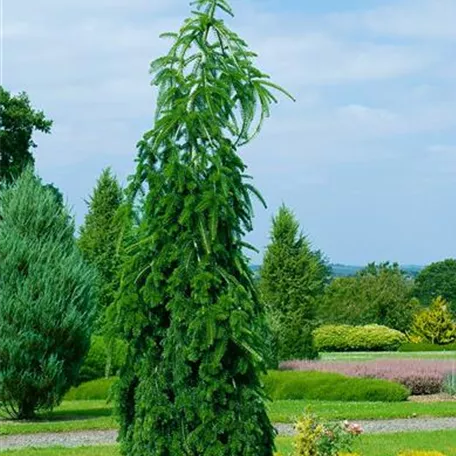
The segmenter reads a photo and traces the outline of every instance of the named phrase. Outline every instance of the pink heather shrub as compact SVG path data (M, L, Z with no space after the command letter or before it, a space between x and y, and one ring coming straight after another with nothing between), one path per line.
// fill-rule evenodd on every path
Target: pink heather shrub
M451 360L389 360L385 359L372 361L355 362L289 361L281 363L280 368L284 370L315 371L330 372L343 374L348 376L361 377L376 378L394 381L402 384L409 388L413 395L423 395L434 394L442 392L445 378L447 374L456 370L456 362Z

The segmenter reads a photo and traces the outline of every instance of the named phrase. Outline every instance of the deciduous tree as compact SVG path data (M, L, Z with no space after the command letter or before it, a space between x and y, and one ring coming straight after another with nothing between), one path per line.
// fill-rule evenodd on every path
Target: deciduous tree
M440 296L448 302L453 313L456 315L456 259L446 259L446 260L434 263L428 266L422 270L416 279L414 293L423 305L429 306L433 300Z
M353 277L347 277L337 278L333 280L320 304L319 316L324 321L330 323L338 323L354 325L379 324L404 332L409 330L415 313L419 310L419 303L412 296L413 283L401 270L397 264L378 264L372 263Z
M46 118L44 113L33 108L27 94L21 93L16 96L12 95L2 87L0 87L0 181L11 182L18 177L27 166L34 164L34 158L32 152L36 145L33 140L33 134L36 132L50 133L52 122Z

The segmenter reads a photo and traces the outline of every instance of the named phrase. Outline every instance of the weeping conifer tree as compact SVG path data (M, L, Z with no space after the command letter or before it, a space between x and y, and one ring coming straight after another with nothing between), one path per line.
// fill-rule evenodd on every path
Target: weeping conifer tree
M252 229L252 196L262 198L249 181L244 164L237 152L258 133L272 103L276 101L272 91L285 92L254 66L255 54L249 51L246 43L228 28L218 13L233 14L226 0L199 0L194 3L196 9L177 34L164 34L173 41L169 54L152 63L153 82L159 89L155 127L140 141L137 172L131 183L132 195L143 195L142 221L139 228L139 240L131 248L125 268L118 302L124 336L129 343L129 356L120 381L121 449L126 456L273 456L274 432L265 410L265 398L259 376L264 369L264 348L260 330L264 322L264 310L259 301L245 254L244 234Z

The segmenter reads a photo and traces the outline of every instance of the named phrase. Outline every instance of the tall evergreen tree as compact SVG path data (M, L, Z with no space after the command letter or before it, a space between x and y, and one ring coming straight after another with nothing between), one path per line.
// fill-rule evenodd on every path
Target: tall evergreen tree
M94 272L84 261L75 243L74 234L74 224L67 210L60 204L52 190L45 189L30 167L13 184L0 190L0 407L13 418L32 418L37 410L50 409L59 403L65 393L76 380L83 358L88 350L95 305L94 294Z
M269 312L277 338L279 360L294 359L314 359L318 354L313 344L312 331L315 327L318 307L318 300L323 293L330 276L330 269L319 251L313 251L308 240L300 231L299 223L291 211L284 204L273 219L270 245L267 247L261 272L260 286L263 299Z
M32 151L36 146L33 140L33 134L37 131L45 133L49 133L53 122L47 119L42 111L38 111L33 108L27 94L23 93L13 96L1 86L0 88L0 181L11 182L18 177L27 166L35 164Z
M124 334L129 344L128 360L120 381L121 449L123 454L132 456L272 456L274 433L265 409L264 395L259 376L264 367L262 342L257 330L265 316L243 250L243 235L252 228L252 196L259 194L248 181L245 165L237 153L239 147L249 142L259 130L274 98L269 89L277 87L253 65L254 56L243 41L225 25L217 13L233 14L226 0L196 0L196 10L177 33L164 34L173 41L170 53L151 64L155 83L159 89L155 126L139 144L138 169L131 186L133 193L143 188L144 203L138 241L131 249L130 259L125 268L119 304Z
M121 262L118 250L122 232L124 228L119 216L119 209L123 202L123 191L117 179L112 173L111 169L107 168L102 172L88 203L88 211L81 229L78 244L86 260L96 268L99 274L99 297L97 331L102 331L104 325L106 310L114 301L119 285Z

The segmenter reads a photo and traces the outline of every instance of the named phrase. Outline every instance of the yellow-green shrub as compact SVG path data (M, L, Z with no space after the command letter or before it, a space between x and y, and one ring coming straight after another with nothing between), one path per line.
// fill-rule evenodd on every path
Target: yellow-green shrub
M441 297L439 297L434 300L429 308L422 311L416 315L412 327L412 335L420 337L425 341L434 344L441 345L450 344L456 340L456 324L447 302Z
M406 340L406 336L399 331L383 326L374 324L363 326L337 325L325 325L315 330L313 334L315 344L318 350L323 352L366 351L390 351L397 350Z
M294 449L293 456L340 456L343 451L351 451L354 440L363 432L362 428L358 425L352 424L346 421L343 423L332 423L323 421L318 417L307 411L295 425L296 435L294 441Z

